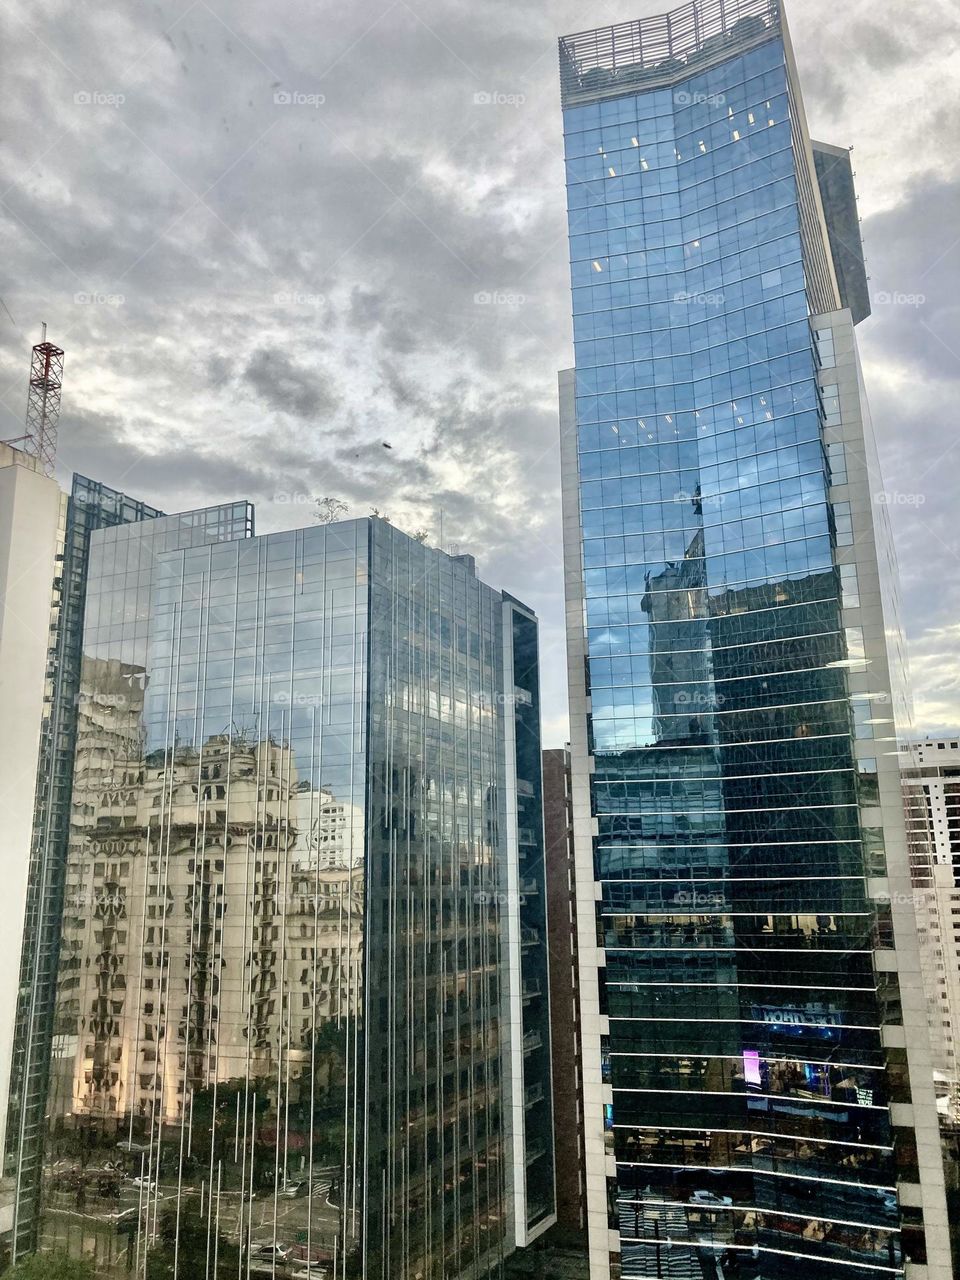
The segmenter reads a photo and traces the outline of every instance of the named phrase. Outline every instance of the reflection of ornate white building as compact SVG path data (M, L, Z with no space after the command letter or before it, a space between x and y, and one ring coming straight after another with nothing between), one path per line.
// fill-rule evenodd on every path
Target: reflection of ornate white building
M358 810L339 803L330 792L302 790L289 747L225 734L208 740L201 749L177 749L172 760L142 754L142 675L118 664L87 660L84 673L95 692L81 699L58 1009L54 1114L122 1120L153 1115L155 1098L166 1122L178 1119L191 1092L218 1080L276 1076L278 1055L297 1061L315 1023L359 1007L363 899L362 826Z
M362 849L363 812L361 808L337 798L327 788L309 789L309 784L301 784L293 799L296 816L297 837L296 850L297 862L304 866L325 869L351 866L351 857L356 857Z
M291 871L286 936L286 965L291 991L291 1043L296 1042L298 1033L305 1043L313 1023L360 1013L363 942L362 924L364 881L364 872L358 855L353 869L312 867L295 862Z

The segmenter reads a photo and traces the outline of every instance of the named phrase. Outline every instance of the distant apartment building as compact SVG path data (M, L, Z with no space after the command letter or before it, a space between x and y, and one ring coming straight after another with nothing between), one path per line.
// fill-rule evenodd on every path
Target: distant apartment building
M955 1124L960 1114L960 1012L960 738L943 737L915 742L904 755L904 787L907 803L908 829L921 852L915 875L929 992L933 1005L931 1019L943 1050L940 1107Z
M551 1040L552 1045L557 1214L557 1229L572 1238L586 1232L586 1195L583 1150L583 1121L582 1068L577 951L575 855L573 836L569 749L563 748L543 751L543 783L546 877L549 927Z
M320 1269L331 1277L496 1275L507 1255L555 1222L536 617L521 603L479 581L469 560L424 547L380 520L359 520L254 538L251 508L241 503L103 527L89 534L47 1112L41 1243L93 1256L100 1276L148 1266L166 1238L204 1231L225 1256L269 1262L278 1277Z

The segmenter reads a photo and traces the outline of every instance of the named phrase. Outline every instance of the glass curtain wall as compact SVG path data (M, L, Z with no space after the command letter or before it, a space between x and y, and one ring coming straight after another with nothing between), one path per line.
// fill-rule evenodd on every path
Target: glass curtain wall
M422 1277L497 1273L509 1247L501 1069L505 1033L500 1024L505 797L503 597L477 579L471 568L374 519L252 538L249 509L242 503L100 532L91 544L51 1086L43 1243L90 1255L102 1276L235 1276ZM535 675L535 620L522 657Z
M897 1021L896 975L873 978L872 949L889 944L887 923L866 900L851 716L844 670L851 652L842 624L814 339L807 316L823 306L823 263L812 251L811 187L783 41L757 17L747 36L762 43L686 79L677 61L656 69L674 85L615 96L609 87L591 103L588 79L564 113L576 357L576 400L591 721L599 943L607 949L600 1010L609 1016L607 1138L618 1171L610 1183L610 1224L620 1232L623 1276L734 1275L751 1278L869 1276L901 1269L895 1179L913 1177L908 1137L895 1153L886 1105L904 1098L902 1078L886 1073L879 1021Z
M369 930L367 1275L419 1275L425 1280L498 1270L505 1250L505 1183L500 1020L502 847L504 779L502 601L464 564L421 545L381 521L372 522L370 641Z

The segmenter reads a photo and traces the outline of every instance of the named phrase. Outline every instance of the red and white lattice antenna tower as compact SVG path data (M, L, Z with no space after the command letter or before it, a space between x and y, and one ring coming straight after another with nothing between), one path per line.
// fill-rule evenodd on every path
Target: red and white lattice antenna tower
M39 459L44 473L53 476L56 460L58 427L61 405L61 392L64 351L46 340L46 324L43 323L41 342L33 346L24 435L7 443L21 447L23 452Z

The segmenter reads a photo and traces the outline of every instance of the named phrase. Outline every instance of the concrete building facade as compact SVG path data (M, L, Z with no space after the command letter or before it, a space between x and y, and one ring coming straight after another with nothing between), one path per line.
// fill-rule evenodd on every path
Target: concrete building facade
M554 1070L554 1124L557 1174L557 1225L570 1239L586 1233L586 1218L583 1143L582 1056L580 1038L579 966L577 952L575 853L573 838L569 749L547 749L543 754L545 840L550 956L551 1035Z
M17 1004L20 949L26 906L33 826L34 798L48 670L52 592L62 515L62 496L56 481L44 474L39 460L6 444L0 444L0 727L0 880L4 889L5 912L0 941L0 1116L6 1115ZM11 1225L0 1220L0 1232Z

